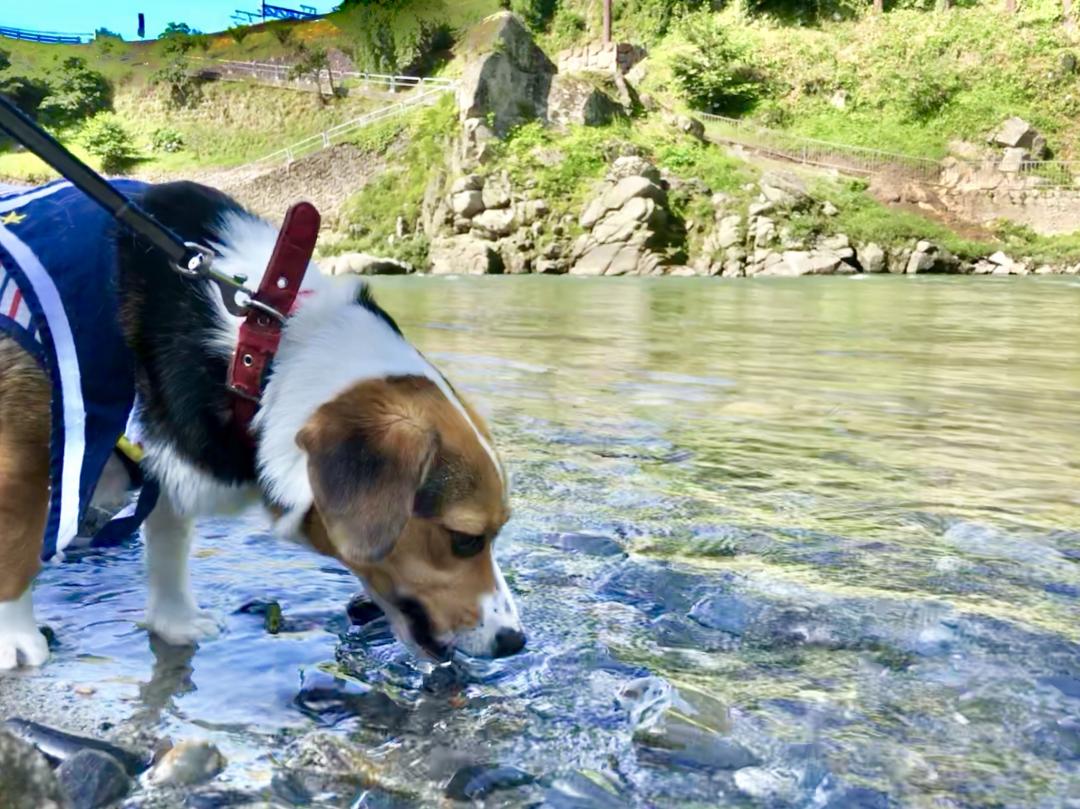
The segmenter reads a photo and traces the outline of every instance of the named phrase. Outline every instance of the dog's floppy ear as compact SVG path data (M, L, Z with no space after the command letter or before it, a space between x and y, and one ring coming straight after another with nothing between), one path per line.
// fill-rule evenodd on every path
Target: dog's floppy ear
M424 414L423 400L432 382L415 376L362 382L320 407L297 436L297 443L308 454L308 471L316 506L328 528L331 540L344 561L360 565L378 561L390 552L411 515L417 490L423 483L437 450L438 435Z

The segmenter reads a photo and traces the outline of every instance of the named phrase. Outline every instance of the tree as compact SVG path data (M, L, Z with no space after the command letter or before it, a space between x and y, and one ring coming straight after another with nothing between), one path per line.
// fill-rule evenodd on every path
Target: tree
M884 14L884 0L873 0L873 9L876 14Z
M202 32L196 29L191 28L188 24L181 22L169 22L158 38L163 39L173 36L191 36L200 35Z
M67 126L78 122L110 107L112 102L112 90L104 75L89 68L82 57L66 57L50 79L51 91L39 106L42 117L50 124L56 126Z
M151 80L152 84L164 84L169 90L169 105L177 109L196 105L202 98L201 82L197 76L193 75L188 59L183 55L179 54L152 75Z
M677 53L671 62L673 75L691 105L709 112L738 112L753 102L760 92L762 80L752 61L749 51L732 40L718 17L709 11L702 11L685 16L680 24L680 31L687 45Z
M301 78L305 76L311 76L321 94L321 76L324 69L326 73L331 97L335 95L332 70L329 56L325 48L318 46L309 48L302 48L300 52L300 58L292 67L290 71L290 78Z

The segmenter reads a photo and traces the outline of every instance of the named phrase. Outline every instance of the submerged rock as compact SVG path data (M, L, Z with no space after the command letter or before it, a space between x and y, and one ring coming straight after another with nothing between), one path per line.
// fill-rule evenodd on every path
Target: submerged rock
M324 725L333 725L350 718L359 717L367 727L394 729L402 727L408 720L409 712L384 693L345 679L332 677L322 672L307 672L304 677L302 688L293 701L302 712Z
M383 612L365 593L359 593L350 600L346 608L347 614L351 623L358 626L365 625L383 616Z
M621 795L598 774L576 771L555 779L544 794L543 806L547 809L624 809L629 805L629 801Z
M34 746L8 732L0 730L0 784L2 788L3 805L5 809L63 809L69 805L64 796L59 782L45 758Z
M58 769L56 774L65 793L74 809L97 809L111 804L123 798L131 788L131 781L120 762L108 754L92 749L84 749L65 761Z
M149 773L147 777L148 783L156 786L179 785L192 785L202 783L213 778L225 768L227 761L215 745L207 740L183 741L167 752Z
M457 771L445 788L445 795L454 800L464 801L481 800L496 791L513 789L533 783L536 779L528 773L510 766L485 765L470 765Z
M586 555L602 557L625 556L626 553L623 548L616 540L602 535L586 533L564 533L548 536L548 543L565 550L578 552Z

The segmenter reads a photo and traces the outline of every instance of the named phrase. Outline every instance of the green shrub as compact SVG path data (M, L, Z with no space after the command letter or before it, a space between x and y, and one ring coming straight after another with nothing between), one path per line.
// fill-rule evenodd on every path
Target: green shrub
M60 127L74 124L111 107L112 101L112 89L105 77L100 73L89 68L82 57L66 57L49 79L51 88L47 98L42 101L40 107L40 117L50 125Z
M82 136L83 144L90 153L100 159L102 170L109 175L121 172L129 165L134 156L134 151L131 138L115 116L104 112L89 121L83 130Z
M184 146L184 140L182 135L176 130L170 127L160 127L153 132L151 136L151 147L155 152L170 153L175 153L181 151Z
M227 32L237 44L242 44L244 40L250 32L249 27L244 25L235 25L227 29Z
M672 73L687 100L693 107L714 112L738 113L748 108L763 90L763 79L753 63L749 49L734 42L718 17L708 11L691 14L684 18L679 28L686 44L672 59Z

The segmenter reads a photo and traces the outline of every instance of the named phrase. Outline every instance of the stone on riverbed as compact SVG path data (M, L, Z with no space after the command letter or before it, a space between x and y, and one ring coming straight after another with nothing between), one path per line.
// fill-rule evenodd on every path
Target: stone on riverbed
M359 717L366 726L393 730L398 729L408 721L409 711L399 705L384 692L341 678L336 678L316 670L305 674L302 687L294 701L301 711L321 724L332 725L353 717Z
M714 770L734 770L758 764L758 758L743 745L727 736L731 729L730 715L726 706L706 694L689 689L674 690L663 678L649 677L627 683L620 696L620 701L629 711L631 723L636 725L633 737L642 758L667 766Z
M445 795L452 800L463 801L479 801L496 791L513 789L533 783L535 779L532 775L514 767L491 765L470 765L458 770L445 788Z
M3 788L3 809L62 809L69 805L64 796L59 782L43 755L28 743L0 729L0 784Z
M565 550L576 552L591 556L605 557L626 556L626 552L617 541L609 537L597 534L583 533L562 533L548 536L547 541L551 544Z
M131 781L120 762L113 757L98 750L84 749L65 761L58 769L56 774L65 793L74 809L96 809L112 804L125 796L131 788Z
M182 741L167 752L147 775L147 782L156 786L181 785L192 785L202 783L215 777L225 768L227 761L215 745L207 740Z

